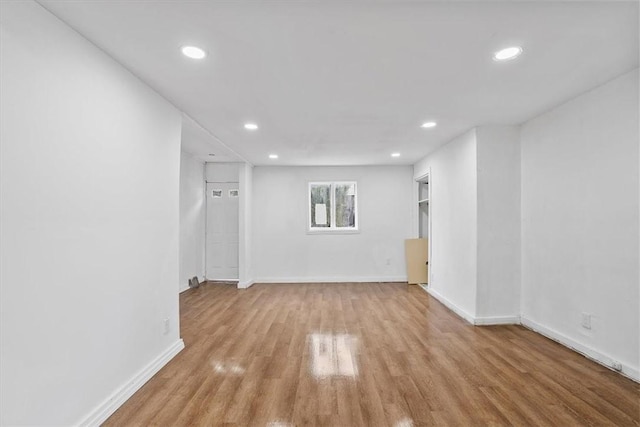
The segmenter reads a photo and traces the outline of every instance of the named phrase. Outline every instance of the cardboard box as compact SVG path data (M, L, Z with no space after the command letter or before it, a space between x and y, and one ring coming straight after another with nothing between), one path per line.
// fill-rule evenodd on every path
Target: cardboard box
M419 239L409 239L405 240L405 254L407 269L408 284L426 284L428 281L428 267L427 263L428 259L428 240L421 238Z

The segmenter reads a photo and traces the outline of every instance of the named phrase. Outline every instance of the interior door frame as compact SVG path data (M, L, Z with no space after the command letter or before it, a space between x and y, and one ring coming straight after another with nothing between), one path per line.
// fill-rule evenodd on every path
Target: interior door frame
M432 263L432 247L433 235L432 220L433 204L432 199L433 177L431 171L431 167L429 167L426 173L415 178L413 185L413 202L414 222L414 236L419 239L420 235L420 213L419 211L420 207L418 202L419 200L419 183L427 179L429 184L428 189L428 220L427 224L428 232L428 279L428 286L431 286L432 282L432 272L433 268Z

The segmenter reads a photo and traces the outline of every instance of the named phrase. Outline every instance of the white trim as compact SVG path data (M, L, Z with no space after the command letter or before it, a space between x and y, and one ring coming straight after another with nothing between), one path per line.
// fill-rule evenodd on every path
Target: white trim
M521 323L520 316L516 315L512 316L499 316L477 317L474 318L474 325L482 326L495 325L518 325Z
M255 282L253 280L249 280L245 282L238 282L237 287L239 289L246 289L252 286Z
M430 287L420 286L427 292L456 314L471 324L480 326L514 324L519 324L568 348L586 357L591 360L616 372L636 382L640 382L640 369L616 360L609 356L599 351L582 344L567 336L561 333L546 327L532 320L522 316L505 316L477 317L472 316ZM616 362L622 366L622 371L617 371L613 367Z
M306 231L306 234L311 235L328 234L332 235L349 234L360 234L362 231L352 228L334 228L318 229L314 228Z
M432 271L433 267L432 260L432 246L433 234L432 221L433 205L431 201L433 188L432 181L431 166L429 166L426 173L418 177L414 177L414 200L420 198L419 187L420 183L427 179L428 185L428 194L426 199L419 200L417 204L413 203L414 221L413 220L414 234L416 238L420 238L420 205L424 200L428 201L428 218L427 243L428 247L427 254L427 260L428 266L427 271L428 273L427 282L432 284Z
M436 299L456 314L465 320L469 323L473 325L475 324L475 317L471 315L461 308L456 305L445 297L430 287L427 287L425 290Z
M613 364L617 360L598 351L578 342L571 338L561 333L546 327L528 318L521 317L521 325L535 332L561 344L606 367L615 371ZM640 369L620 362L622 366L622 371L616 371L626 377L636 382L640 382Z
M118 389L109 397L95 408L77 424L81 426L98 426L105 421L123 404L150 379L163 367L185 347L182 339L179 339L167 349L137 373L125 384Z
M179 290L179 294L180 294L192 288L188 286L187 287Z
M432 225L433 211L432 192L434 187L433 184L433 176L431 172L431 165L428 168L428 196L429 200L428 209L428 235L427 239L428 249L428 255L427 259L428 265L428 284L432 284L432 272L433 268L432 257L432 250L433 234L434 234Z
M388 276L384 277L378 276L351 276L329 277L316 276L314 277L269 277L259 278L254 280L255 283L359 283L382 282L407 282L407 276Z
M521 324L520 316L516 315L512 316L499 316L477 317L472 316L465 311L454 304L436 291L426 285L420 285L420 287L439 301L449 309L472 325L480 326Z

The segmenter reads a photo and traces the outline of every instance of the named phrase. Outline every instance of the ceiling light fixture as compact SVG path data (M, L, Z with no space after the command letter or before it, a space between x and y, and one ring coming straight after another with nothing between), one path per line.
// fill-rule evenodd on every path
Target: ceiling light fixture
M421 125L422 128L432 128L436 126L437 124L437 123L433 121L428 121L430 122L426 122Z
M506 61L514 59L521 55L523 51L522 47L518 46L511 47L505 48L494 53L493 57L494 61Z
M244 128L248 130L256 130L258 129L258 125L254 123L246 123L245 125L244 123Z
M271 159L278 159L278 155L276 154L270 154L269 157Z
M393 154L392 152L391 157L400 157L400 153L396 152L394 153Z
M186 56L193 59L202 59L206 57L206 52L202 49L198 47L192 46L183 46L181 49L182 53Z

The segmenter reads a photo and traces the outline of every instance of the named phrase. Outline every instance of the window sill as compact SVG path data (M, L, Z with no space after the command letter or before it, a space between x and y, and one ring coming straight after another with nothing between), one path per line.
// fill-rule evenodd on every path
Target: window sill
M320 230L312 229L307 229L306 234L311 235L336 235L355 234L359 234L361 230L355 229L342 230L340 229L318 229Z

